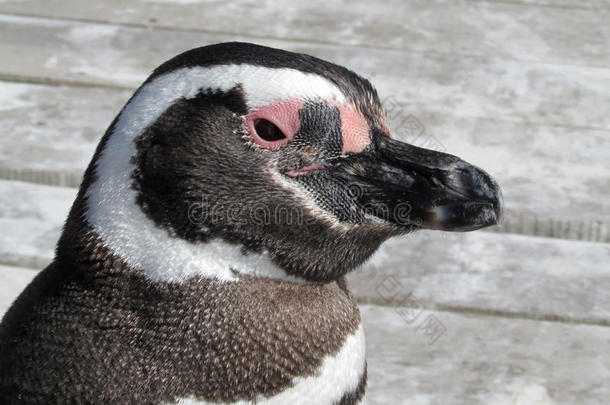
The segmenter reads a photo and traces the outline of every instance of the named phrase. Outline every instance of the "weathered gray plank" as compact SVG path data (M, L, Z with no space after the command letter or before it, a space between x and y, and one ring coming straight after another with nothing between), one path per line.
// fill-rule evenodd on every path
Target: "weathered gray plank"
M26 286L35 276L39 272L35 270L0 265L0 320L15 299Z
M439 111L467 117L491 117L516 121L584 128L610 129L610 119L605 108L610 102L610 69L520 62L496 58L447 55L355 47L351 48L274 40L261 40L265 44L313 54L347 66L371 78L383 96L393 95L402 103L434 104ZM121 26L88 24L51 20L0 16L0 36L4 39L0 45L0 77L32 80L86 83L98 85L135 87L160 62L186 49L204 44L245 38L228 35L152 30Z
M130 96L131 91L73 87L63 87L0 82L0 131L2 139L0 143L0 178L30 181L40 183L75 187L79 185L83 173L92 156L96 146L105 130Z
M459 155L491 172L502 185L508 211L505 223L499 230L514 233L549 236L581 240L610 241L610 207L605 203L610 197L610 163L605 155L610 148L610 132L586 129L581 130L491 119L465 118L435 110L435 105L395 104L395 98L386 101L397 138L422 146L440 149ZM39 183L76 187L101 135L130 95L129 91L109 89L51 86L0 82L0 92L3 96L0 106L0 123L4 136L0 148L0 178L21 180Z
M423 232L389 241L368 264L351 276L350 280L358 296L365 302L400 305L410 294L424 305L431 307L464 309L476 312L486 311L546 319L560 318L571 322L610 323L610 270L608 263L610 244L588 243L479 232L470 234L450 234ZM0 229L4 230L0 235L0 263L42 269L52 258L55 244L75 193L75 189L52 187L9 181L0 181Z
M46 266L53 258L55 245L76 193L76 189L35 185L14 181L0 181L0 230L0 264L12 265L39 269Z
M518 4L526 6L561 7L569 9L590 9L594 10L605 9L610 9L610 1L606 0L467 0L470 1L474 1L484 3L497 3Z
M422 231L386 242L371 260L350 276L351 285L362 302L399 306L408 303L433 308L462 309L475 312L499 313L511 316L524 316L541 319L560 319L571 322L610 325L610 244L581 242L513 235L501 235L481 232L457 234Z
M267 38L324 43L346 46L360 46L463 55L498 56L509 59L606 67L610 64L610 51L607 40L610 33L607 22L610 18L610 12L600 7L590 10L577 8L547 7L499 2L486 2L426 0L394 0L378 3L373 7L366 1L349 2L335 1L294 2L288 0L254 4L248 1L214 2L195 1L181 2L162 0L149 1L135 0L122 1L120 8L114 1L92 1L84 8L78 0L54 0L20 1L10 0L0 2L0 12L43 17L53 17L229 34L233 34L254 38Z
M374 306L361 306L367 339L367 353L369 377L369 404L419 405L423 404L488 405L544 404L565 405L581 404L594 405L606 405L610 394L610 328L602 327L465 315L446 312L422 311L416 319L412 320L416 313L400 308L386 308ZM427 344L436 337L434 344Z

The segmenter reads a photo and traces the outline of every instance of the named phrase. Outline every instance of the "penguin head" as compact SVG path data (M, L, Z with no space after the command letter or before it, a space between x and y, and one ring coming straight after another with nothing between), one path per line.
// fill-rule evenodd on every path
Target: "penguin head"
M215 262L230 254L241 254L255 266L260 255L289 276L306 281L323 282L338 279L367 259L386 238L422 228L456 231L472 230L498 223L503 207L499 188L490 175L454 156L417 147L392 139L377 93L369 82L345 68L310 56L244 43L226 43L189 50L161 65L140 87L110 127L94 160L95 183L87 191L87 218L94 231L128 261L139 267L151 267L139 250L149 250L151 256L171 256L174 262L164 268L192 265L201 250L213 256L208 261Z

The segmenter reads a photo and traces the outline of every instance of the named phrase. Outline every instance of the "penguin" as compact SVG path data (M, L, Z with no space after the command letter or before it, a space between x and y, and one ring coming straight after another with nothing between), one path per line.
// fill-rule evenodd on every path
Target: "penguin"
M357 304L345 281L345 275L362 264L388 238L425 228L448 231L469 231L499 223L504 208L499 186L489 174L455 156L411 145L392 138L377 92L368 81L344 67L311 56L247 43L231 42L191 49L160 65L137 90L111 124L96 149L56 247L55 258L19 296L0 323L0 396L2 404L295 404L344 405L364 403L367 375L364 333Z

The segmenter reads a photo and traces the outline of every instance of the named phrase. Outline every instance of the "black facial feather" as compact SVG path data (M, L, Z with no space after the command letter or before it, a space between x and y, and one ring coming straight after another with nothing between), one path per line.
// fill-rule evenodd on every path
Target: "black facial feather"
M342 152L341 118L337 108L329 105L324 101L306 102L299 112L301 127L287 147L283 156L290 155L290 150L300 150L312 148L316 151L315 158L319 160L331 160L340 156ZM330 213L340 222L352 224L361 224L365 217L350 194L349 185L336 179L324 170L304 176L299 176L295 180L307 190L312 201L325 211ZM315 162L298 160L299 166L303 166Z
M335 107L331 107L324 101L316 101L314 102L306 102L299 112L300 123L301 123L299 131L294 136L293 143L299 145L310 145L320 149L322 153L320 157L335 157L341 154L342 147L341 120L339 110Z

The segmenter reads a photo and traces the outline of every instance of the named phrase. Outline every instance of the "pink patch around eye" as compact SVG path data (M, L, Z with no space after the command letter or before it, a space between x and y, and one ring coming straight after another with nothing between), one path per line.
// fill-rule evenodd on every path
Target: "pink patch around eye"
M274 149L282 146L292 139L300 127L299 115L298 112L303 107L303 102L299 100L288 100L262 107L246 116L246 124L253 142L267 149ZM263 139L258 133L256 129L256 122L259 120L267 120L278 128L283 133L284 138L271 141Z
M342 143L343 143L342 153L359 153L365 150L365 149L371 142L369 126L362 116L347 106L343 105L336 106L338 107L340 113L341 121Z

